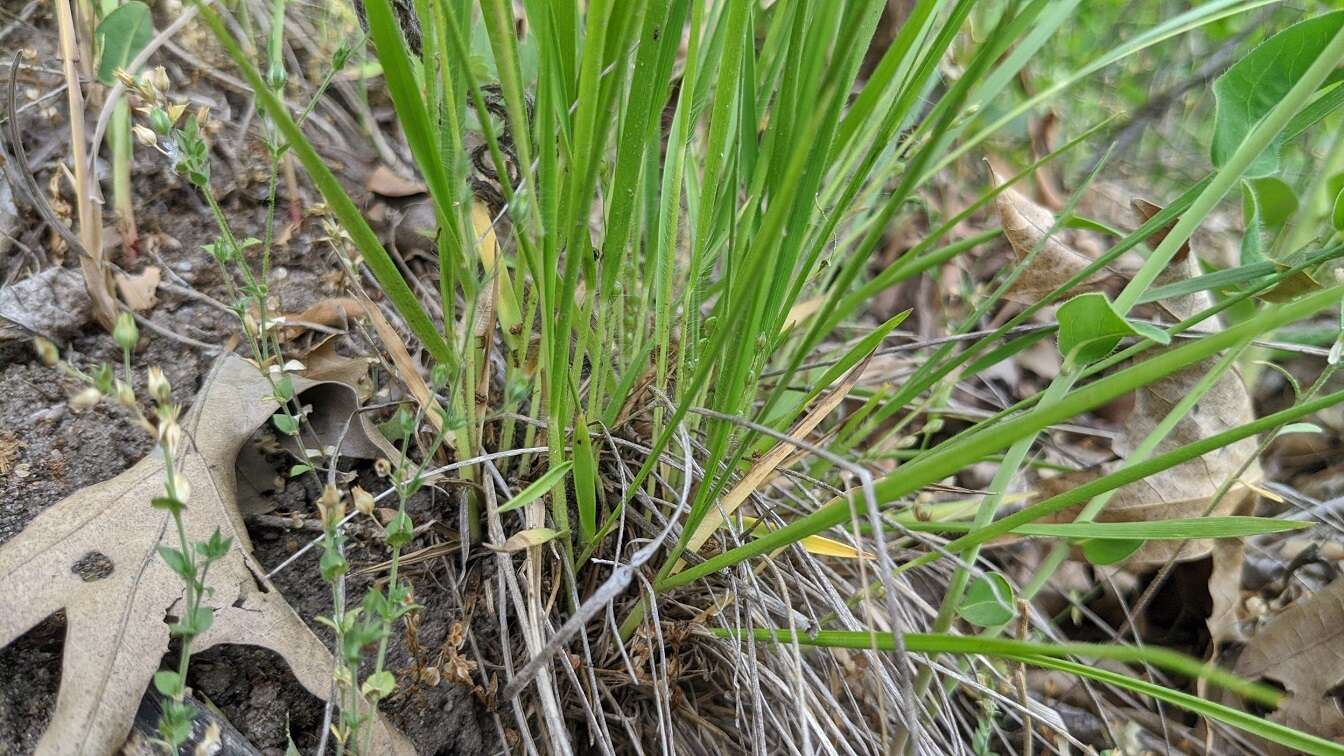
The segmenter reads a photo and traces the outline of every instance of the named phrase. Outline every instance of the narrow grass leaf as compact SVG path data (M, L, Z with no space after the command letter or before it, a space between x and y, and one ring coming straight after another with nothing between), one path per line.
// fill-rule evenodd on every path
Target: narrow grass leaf
M559 483L575 464L571 461L565 461L560 464L551 468L546 474L529 485L497 509L501 514L521 508L531 503L547 493Z

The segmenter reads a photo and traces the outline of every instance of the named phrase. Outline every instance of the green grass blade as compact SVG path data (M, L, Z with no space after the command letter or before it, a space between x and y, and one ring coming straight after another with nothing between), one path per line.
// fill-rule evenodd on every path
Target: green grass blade
M198 4L200 16L225 49L253 90L259 105L273 121L327 203L332 213L350 236L379 285L412 332L439 363L456 367L459 360L421 305L360 211L295 122L282 102L266 85L260 73L240 44L225 27L216 9Z

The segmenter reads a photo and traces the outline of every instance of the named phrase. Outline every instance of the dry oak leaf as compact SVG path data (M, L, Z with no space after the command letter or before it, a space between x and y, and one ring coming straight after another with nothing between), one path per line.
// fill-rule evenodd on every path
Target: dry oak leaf
M0 646L6 645L56 611L66 610L67 631L60 686L51 723L39 742L36 754L111 753L125 741L140 701L169 646L169 623L181 609L182 583L155 551L158 545L178 546L168 513L149 507L150 500L161 493L163 460L153 454L111 480L83 489L46 510L0 550ZM252 364L228 353L214 365L182 426L191 440L178 463L193 492L184 517L190 540L205 539L217 528L234 542L231 552L209 570L207 604L215 610L214 624L192 644L197 651L221 644L249 644L279 653L300 683L319 699L330 693L333 664L329 652L267 579L251 553L251 545L235 501L235 459L241 446L275 410L268 383ZM380 719L374 724L375 754L414 754L410 743ZM92 572L80 568L91 563L102 568Z
M1279 708L1267 716L1273 721L1344 744L1344 719L1339 698L1344 681L1344 579L1337 579L1321 591L1298 601L1260 630L1243 649L1234 670L1236 674L1251 680L1268 679L1282 684L1288 694ZM1270 753L1287 753L1283 750L1266 746Z
M143 312L153 308L157 301L156 296L161 279L161 270L155 266L149 266L139 273L127 275L119 272L114 276L117 288L128 307L135 312Z
M1252 487L1264 477L1255 456L1258 442L1252 436L1118 489L1097 520L1133 522L1218 515L1248 514L1254 495ZM1189 541L1149 541L1124 563L1130 567L1159 566L1174 558L1187 562L1214 554L1215 571L1209 582L1214 604L1208 625L1216 641L1239 638L1234 614L1240 587L1240 541L1200 539ZM1241 375L1233 368L1224 373L1153 451L1156 456L1256 420L1250 396ZM1218 356L1203 360L1136 390L1134 404L1112 448L1121 459L1127 458L1185 396L1216 366ZM1118 462L1046 479L1039 490L1043 497L1069 490L1116 469ZM1207 291L1162 300L1159 308L1178 321L1213 306ZM1194 255L1181 255L1156 278L1155 287L1186 280L1198 274ZM1235 476L1237 481L1212 511L1208 511L1213 496L1225 480ZM1055 521L1073 521L1077 508L1055 516ZM1210 318L1203 327L1212 331L1222 328L1216 318ZM1166 233L1164 229L1148 241L1155 246Z
M1003 231L1020 264L1040 246L1025 269L1004 295L1010 301L1022 304L1033 304L1069 280L1094 262L1061 240L1057 229L1055 234L1046 237L1056 222L1052 213L1009 186L998 194L995 201ZM1098 271L1070 291L1085 291L1108 276L1104 271ZM999 175L991 166L990 174L995 187L1003 184Z

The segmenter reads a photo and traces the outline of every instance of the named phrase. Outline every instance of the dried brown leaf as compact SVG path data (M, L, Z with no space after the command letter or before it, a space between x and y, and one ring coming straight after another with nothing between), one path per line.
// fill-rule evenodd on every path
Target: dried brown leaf
M116 274L115 279L117 288L127 306L135 312L143 312L152 308L157 302L156 296L161 277L161 270L155 266L148 266L140 273L128 275L120 273Z
M1344 743L1344 717L1339 698L1344 679L1344 579L1337 579L1320 592L1298 601L1260 630L1247 644L1239 658L1234 671L1247 679L1273 681L1282 684L1288 694L1280 708L1268 715L1270 720ZM1283 753L1270 747L1271 752Z
M37 754L110 753L126 738L141 698L169 645L168 619L181 609L182 583L155 551L158 545L178 545L168 513L149 507L149 501L161 493L163 461L151 455L114 479L84 489L46 510L0 550L0 645L6 645L51 614L64 609L68 624L61 685L50 725L38 745ZM332 661L326 648L284 600L252 556L250 542L235 501L234 461L241 446L275 410L267 381L251 364L229 353L215 363L182 426L192 440L178 462L194 493L184 517L191 540L205 539L216 529L235 540L232 551L210 569L208 605L215 609L215 622L193 645L199 651L225 642L267 647L282 656L299 682L323 700L330 693ZM375 725L376 753L411 754L411 745L380 720ZM79 566L93 560L111 567L82 577Z
M1134 522L1211 515L1247 514L1254 495L1252 487L1264 477L1255 456L1257 439L1247 438L1119 489L1097 520ZM1129 567L1161 565L1174 558L1184 562L1215 554L1215 571L1209 585L1214 604L1208 626L1217 641L1238 637L1234 611L1238 596L1242 545L1234 541L1223 542L1215 553L1215 540L1202 539L1191 541L1150 541L1125 562ZM1255 417L1249 393L1236 368L1225 372L1157 446L1153 454L1161 454L1253 421ZM1207 358L1135 391L1133 408L1121 424L1121 432L1112 447L1123 460L1215 366L1219 357ZM1166 299L1160 304L1173 318L1184 319L1213 305L1207 291ZM1117 467L1118 462L1046 480L1041 490L1045 497L1082 484ZM1156 286L1187 280L1197 274L1195 256L1187 255L1174 262L1156 279ZM1245 464L1245 471L1211 512L1212 498L1224 481L1236 475ZM1072 521L1077 509L1057 517L1061 521ZM1205 322L1214 331L1222 327L1215 318ZM1148 217L1157 212L1154 206L1138 211ZM1161 242L1156 234L1151 243Z
M1032 304L1068 281L1092 263L1091 259L1064 243L1057 233L1047 238L1047 234L1056 222L1052 213L1009 186L996 197L996 205L1003 231L1019 262L1024 261L1040 245L1039 250L1005 295L1005 299L1022 304ZM1098 271L1073 290L1082 291L1105 278L1105 273ZM996 186L1002 183L1000 175L990 168L991 177Z
M397 174L385 165L379 164L367 178L365 182L366 188L373 193L388 197L405 197L426 193L426 185L421 181L404 177Z

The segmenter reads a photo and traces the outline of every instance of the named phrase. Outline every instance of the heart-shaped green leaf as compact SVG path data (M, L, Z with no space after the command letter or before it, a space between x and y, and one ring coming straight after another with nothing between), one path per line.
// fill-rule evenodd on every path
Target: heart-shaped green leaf
M124 69L148 44L154 34L151 12L146 4L137 0L131 0L106 15L95 30L100 50L98 60L97 79L102 83L109 86L116 83L115 75L116 69Z
M1344 23L1344 11L1337 11L1300 22L1269 38L1218 77L1213 86L1216 102L1216 110L1211 155L1214 166L1220 167L1227 162L1253 128L1294 86ZM1279 170L1279 154L1285 135L1280 135L1249 167L1245 175L1253 177L1271 175ZM1283 133L1287 135L1298 133L1307 125L1295 122ZM1317 120L1326 114L1313 112L1324 108L1315 108L1302 114Z
M1010 583L999 573L987 573L972 584L966 592L958 609L958 615L972 624L982 627L989 627L1001 625L1012 620L1016 614L1016 600L1015 593Z

